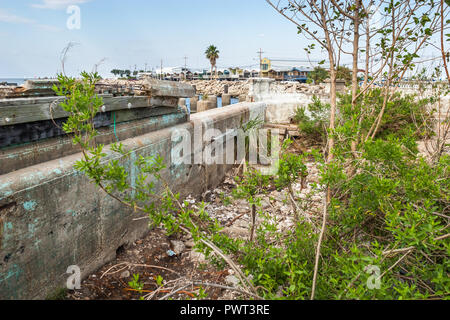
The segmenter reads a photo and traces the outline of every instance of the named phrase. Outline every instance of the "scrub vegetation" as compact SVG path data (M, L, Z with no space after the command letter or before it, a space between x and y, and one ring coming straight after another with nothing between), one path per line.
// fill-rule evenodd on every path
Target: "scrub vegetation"
M236 178L237 187L232 195L249 203L252 216L248 239L233 238L221 232L222 226L202 206L197 210L189 209L189 203L173 192L163 176L164 162L158 155L137 158L135 165L138 169L137 180L132 188L129 175L119 159L130 159L130 152L120 144L111 145L112 156L104 151L104 146L93 142L97 133L91 121L104 102L94 92L94 87L99 78L96 73L83 73L81 82L60 74L60 86L54 88L57 94L67 98L61 106L71 114L63 129L73 135L73 142L81 147L83 158L75 166L107 193L134 211L147 213L153 226L163 227L168 234L183 233L191 235L195 243L195 250L203 253L212 264L233 269L239 282L239 292L247 298L258 299L448 299L450 291L450 235L449 231L450 207L450 157L448 153L449 114L440 112L443 99L449 92L449 80L446 64L448 57L443 44L439 49L443 55L436 69L426 75L416 72L423 50L429 47L433 37L448 39L444 31L449 8L447 1L381 1L378 8L382 18L382 27L370 27L373 6L361 0L345 1L310 1L269 2L279 13L298 25L299 33L314 39L329 55L329 72L331 84L330 103L324 104L317 98L306 108L297 110L295 120L304 139L318 140L322 148L296 154L289 151L290 139L284 140L276 175L267 176L247 165L242 175ZM280 234L275 220L264 212L261 201L272 186L288 191L295 214L295 227ZM323 195L322 216L310 216L291 186L302 182L308 175L306 161L314 161L320 172L314 191L318 195ZM348 93L338 94L335 89L340 56L352 51L353 64ZM415 73L417 83L424 83L423 78L445 80L428 82L411 95L400 92L398 88L406 72ZM368 64L377 57L377 62L366 67L363 77L358 76L359 54L365 55ZM314 29L299 22L298 17L314 20ZM140 292L139 276L129 285ZM346 34L351 41L347 44L338 34ZM425 152L418 147L423 142L427 146ZM363 42L372 48L368 53ZM263 222L256 224L256 216Z

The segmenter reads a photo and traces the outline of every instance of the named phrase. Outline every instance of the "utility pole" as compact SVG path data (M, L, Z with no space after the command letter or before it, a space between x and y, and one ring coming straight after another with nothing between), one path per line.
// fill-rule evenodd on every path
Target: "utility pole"
M162 72L163 65L163 61L161 58L161 62L160 75L160 80L162 80L163 75L162 77L163 70Z
M261 48L260 49L257 53L259 53L260 70L260 77L262 77L262 54L264 53Z
M184 67L185 75L185 80L187 80L187 61L188 57L186 56L184 56L185 64L185 69Z

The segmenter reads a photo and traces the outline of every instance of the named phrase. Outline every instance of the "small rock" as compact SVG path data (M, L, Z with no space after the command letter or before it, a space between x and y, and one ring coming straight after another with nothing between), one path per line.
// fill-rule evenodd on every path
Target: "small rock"
M248 237L249 233L248 229L238 227L232 226L234 227L228 227L223 229L222 232L230 236L235 237L245 238Z
M173 257L177 255L174 251L170 250L169 250L166 252L169 257Z
M200 263L204 263L206 262L206 258L204 254L199 252L193 251L190 254L190 258L193 262Z
M213 195L211 191L209 190L207 190L202 196L203 200L206 202L210 202L212 201L212 197Z
M250 210L249 209L248 207L239 207L238 209L238 213L241 214L246 213Z
M185 252L181 254L181 259L187 259L190 255L190 253L189 252Z
M283 289L282 285L281 287L280 285L277 291L276 296L276 297L281 298L284 296Z
M226 283L231 286L236 287L238 286L240 282L238 278L233 275L230 275L226 277L225 280Z
M270 203L268 199L263 199L261 203L262 209L266 209L271 208L271 207Z
M120 276L121 279L128 278L130 277L130 273L127 269L126 271L122 272Z
M186 248L185 244L181 241L172 240L171 243L171 244L176 255L180 255L185 249Z
M185 244L186 248L190 248L189 249L194 247L195 244L194 241L190 240L188 241L186 241Z

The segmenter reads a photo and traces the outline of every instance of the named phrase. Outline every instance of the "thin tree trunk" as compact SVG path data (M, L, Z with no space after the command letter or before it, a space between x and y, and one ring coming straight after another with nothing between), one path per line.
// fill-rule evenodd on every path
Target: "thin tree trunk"
M213 71L214 65L212 61L211 62L211 73L210 80L214 79L213 78Z
M360 36L359 32L360 24L360 14L359 14L361 6L361 0L357 0L353 22L354 26L353 52L352 55L353 59L352 72L352 106L356 106L356 98L358 87L358 68L359 48L359 44Z
M441 0L441 44L441 48L443 60L444 68L449 83L450 85L450 75L447 64L447 55L445 51L444 36L444 0Z
M330 163L333 159L334 137L333 137L335 126L336 109L337 105L336 84L336 73L334 55L333 47L328 29L324 29L330 63L330 121L329 128L330 132L328 150L327 163ZM312 288L311 300L314 300L315 296L315 291L317 280L322 240L326 230L328 212L327 211L327 205L331 200L331 190L329 186L327 188L327 194L324 203L323 217L322 226L319 239L316 250L315 264L314 268ZM325 12L321 12L323 26L327 25ZM322 4L322 9L323 8L323 1Z
M369 75L370 61L370 38L371 40L370 33L370 18L368 14L367 18L366 29L366 48L365 57L366 55L364 81L363 87L365 90L366 86L367 88Z
M360 14L359 14L361 6L361 0L357 0L356 5L353 22L354 26L353 52L352 55L353 59L352 72L352 108L355 109L356 107L356 99L359 87L357 74L358 74L359 45L360 36L359 32L360 26ZM357 134L354 139L351 143L351 149L354 155L356 154L356 149L359 141Z
M256 205L254 204L252 204L251 210L251 214L252 222L250 234L250 242L253 242L254 237L254 233L256 221Z

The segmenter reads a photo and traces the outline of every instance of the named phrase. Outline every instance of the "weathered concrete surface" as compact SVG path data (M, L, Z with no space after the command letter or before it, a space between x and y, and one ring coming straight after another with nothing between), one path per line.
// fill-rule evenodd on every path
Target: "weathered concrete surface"
M222 95L222 107L227 106L231 104L231 100L232 96L229 94L226 93Z
M209 95L207 98L208 103L209 101L208 109L213 109L217 108L217 96L215 95Z
M266 114L266 119L268 123L281 124L292 123L292 120L295 115L297 108L302 107L306 107L312 102L313 94L309 93L281 93L276 91L276 83L273 79L263 78L253 78L249 80L249 98L253 101L262 101L267 105ZM315 94L325 103L329 102L329 95L321 94Z
M267 104L266 116L267 122L277 124L286 124L293 123L293 119L296 113L297 108L303 107L306 108L306 113L308 114L307 106L313 102L313 96L308 94L286 94L284 95L275 95L267 97L263 102ZM320 96L320 100L325 103L329 103L330 100L328 96Z
M150 91L152 96L175 97L182 97L189 98L195 95L195 91L194 87L186 83L177 82L169 81L162 81L148 78L144 80L143 79L143 83L150 87Z
M217 107L214 107L214 102L209 100L201 100L197 102L197 112L203 112L211 109L215 109Z
M0 175L48 161L64 157L79 152L79 148L73 145L71 136L64 135L57 137L21 145L4 148L0 148ZM97 143L105 144L106 145L115 142L117 138L119 141L144 134L188 121L188 116L186 113L176 112L164 114L165 108L155 108L152 117L126 123L117 123L115 131L113 126L98 129L99 134L96 139ZM119 121L120 114L116 114L116 121ZM158 111L162 114L158 116Z
M197 108L198 102L199 100L197 96L192 96L194 97L190 98L190 109L191 113L195 113L197 112Z
M68 156L18 170L0 176L0 299L37 299L44 298L55 289L65 287L68 276L66 269L72 265L79 265L83 277L112 259L120 246L144 236L148 231L147 220L132 221L138 216L125 208L118 202L107 196L81 174L73 170L73 165L82 155L74 154ZM123 141L125 148L132 151L130 160L120 159L129 172L131 181L136 180L136 169L133 161L140 155L146 156L160 154L165 160L167 166L164 175L174 190L184 195L191 194L196 195L220 183L229 166L218 164L205 165L199 164L174 164L171 160L173 155L171 151L181 142L177 140L172 141L172 135L183 130L194 134L194 128L216 128L224 132L228 129L238 128L253 115L263 115L266 105L262 103L241 103L224 108L211 110L193 115L190 122L148 133ZM191 152L184 154L184 158L196 158L211 141L201 143L201 150L192 148Z

